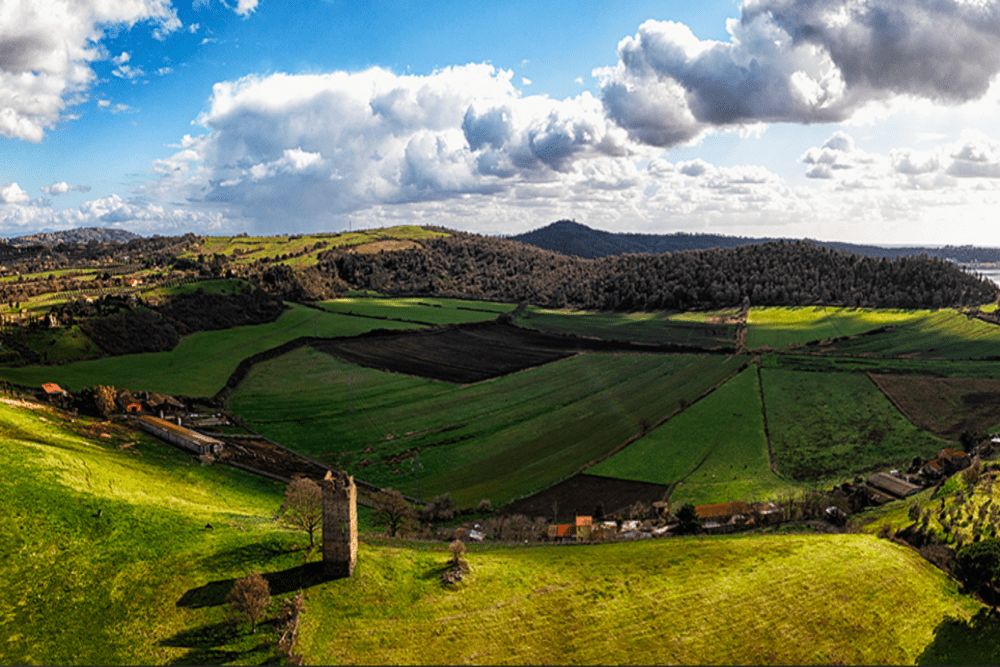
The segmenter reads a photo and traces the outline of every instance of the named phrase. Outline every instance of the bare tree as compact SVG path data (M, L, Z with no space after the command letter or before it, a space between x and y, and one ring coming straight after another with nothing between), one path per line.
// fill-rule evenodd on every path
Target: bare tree
M236 615L244 616L250 620L252 635L256 630L256 622L260 619L271 602L269 585L259 572L255 572L250 575L237 580L227 597L227 601Z
M303 477L297 477L286 487L285 500L280 509L278 515L279 520L292 527L308 532L310 540L309 549L315 548L314 538L315 532L322 522L322 489L314 480Z
M408 527L415 517L415 513L413 509L407 502L400 492L392 489L385 489L373 495L372 499L375 505L375 511L372 519L377 523L385 525L389 536L395 536L402 530Z
M106 418L107 418L116 411L115 396L115 388L112 386L98 385L93 388L94 401L98 411Z

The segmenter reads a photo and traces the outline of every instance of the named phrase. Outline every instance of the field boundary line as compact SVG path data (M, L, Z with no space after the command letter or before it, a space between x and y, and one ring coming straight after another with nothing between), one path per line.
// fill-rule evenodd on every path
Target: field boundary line
M577 470L576 474L584 473L588 469L610 458L679 414L705 398L732 379L741 372L751 365L752 361L748 361L743 364L734 372L727 376L721 381L707 390L692 401L678 408L652 425L649 430L629 438L609 452L586 464Z
M865 374L880 392L914 427L922 431L931 432L917 424L911 416L896 400L886 389L882 387L872 372L866 370Z
M769 464L772 473L780 476L777 471L773 451L768 424L762 378L761 357L758 355L755 360L758 366L757 370L758 380L758 388L760 396L765 438L767 444Z

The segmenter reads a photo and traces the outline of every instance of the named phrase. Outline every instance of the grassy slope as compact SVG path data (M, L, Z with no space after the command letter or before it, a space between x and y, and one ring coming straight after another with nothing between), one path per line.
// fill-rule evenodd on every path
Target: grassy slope
M230 468L201 466L195 459L159 442L114 427L77 418L75 424L47 408L17 406L0 401L0 429L4 434L0 457L0 572L0 637L0 664L152 664L177 660L187 664L214 661L222 654L234 662L259 664L271 650L255 648L265 637L245 637L243 631L219 627L224 612L220 607L199 609L177 605L189 589L247 574L253 568L281 570L301 564L302 556L287 549L302 538L277 528L269 518L281 503L282 486ZM88 430L95 438L76 433L72 429ZM137 445L118 450L129 441Z
M779 472L797 479L831 479L850 475L854 472L901 466L906 467L914 456L926 457L950 443L914 426L900 413L865 375L848 373L817 374L766 368L761 371L765 403L773 454Z
M756 365L751 366L721 387L613 457L587 470L587 474L665 484L685 480L674 491L671 497L673 504L688 502L703 504L740 499L764 500L798 488L774 474L770 469Z
M35 387L44 382L56 382L64 388L74 391L98 384L109 384L134 390L144 390L196 396L210 396L222 388L229 376L243 359L301 336L353 336L376 328L393 329L415 328L414 324L374 320L318 311L297 305L292 306L274 323L233 328L228 330L201 332L184 337L176 348L168 352L138 354L84 361L57 367L0 368L0 379Z
M425 496L450 491L465 506L489 497L495 505L552 484L639 433L643 417L654 423L678 407L681 400L691 401L735 371L746 358L734 357L587 354L493 380L465 387L358 367L305 348L256 367L231 400L232 409L267 436L305 454L344 465L362 479L416 492L408 462L391 465L380 463L384 457L421 448L421 491ZM358 466L359 458L380 462L366 467ZM348 461L339 453L354 452ZM350 412L352 393L356 412Z
M734 344L735 325L709 324L708 320L728 313L674 313L656 312L612 313L577 311L567 309L555 310L529 306L521 317L516 320L517 325L546 332L572 334L606 339L653 343L663 343L668 342L709 347Z
M934 311L888 310L862 309L817 306L819 307L755 307L751 309L748 318L747 345L748 349L758 349L766 347L777 350L793 345L801 345L811 341L825 340L858 334L889 325L897 325L925 319L932 316Z
M1000 348L1000 327L964 315L953 310L929 311L926 316L901 324L892 331L822 347L817 349L825 354L846 355L895 356L911 356L919 358L984 359L997 356Z
M515 304L505 304L452 299L428 298L413 298L374 299L370 298L345 298L318 303L320 307L330 312L363 316L397 319L406 321L439 325L494 320L502 313L509 312L515 308Z
M423 548L362 546L355 579L308 591L301 644L307 663L344 664L843 664L908 664L926 652L944 618L967 619L980 605L957 594L957 585L914 552L868 535L765 536L670 540L563 548L548 547L482 551L468 554L472 572L456 590L443 590L437 579L446 558L443 547L432 553Z

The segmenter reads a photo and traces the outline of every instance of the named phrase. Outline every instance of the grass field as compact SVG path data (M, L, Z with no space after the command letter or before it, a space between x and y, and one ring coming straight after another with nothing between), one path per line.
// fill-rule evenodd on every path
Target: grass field
M731 346L735 344L735 325L721 323L729 313L670 313L660 312L610 313L583 311L545 309L530 305L516 321L519 326L540 330L544 332L570 334L606 339L650 343L674 343L706 347Z
M316 587L308 591L301 645L308 664L903 664L954 655L954 644L935 634L961 627L982 606L959 595L955 583L912 551L870 535L795 535L685 539L561 548L491 549L468 554L471 572L456 590L443 590L437 580L447 556L440 548L362 546L356 578L339 586ZM988 631L970 630L965 634L982 638L979 647L965 647L971 660L995 665L997 644Z
M231 261L239 263L249 263L266 257L281 263L300 268L316 264L318 254L335 247L352 247L361 252L376 252L381 249L404 247L406 242L414 239L447 236L444 232L438 232L411 225L405 225L387 228L335 234L298 235L285 237L205 237L196 249L183 253L180 257L193 258L200 254L207 255L220 254L229 256ZM283 255L294 255L305 252L299 256L282 258ZM320 243L327 244L321 248L313 248Z
M707 396L614 456L587 470L587 474L664 484L681 481L671 496L672 505L678 506L682 503L706 504L734 500L756 501L776 498L783 493L798 491L797 486L782 479L771 471L756 366L751 366Z
M245 630L225 627L222 608L186 608L177 604L188 590L216 581L242 576L256 567L279 571L301 565L303 555L290 549L305 537L279 529L269 518L281 503L283 486L225 467L202 467L197 460L170 447L118 427L77 418L72 424L61 414L42 408L28 408L0 401L0 429L4 434L0 455L0 561L0 633L0 664L141 664L230 662L240 664L258 664L273 652L260 644L263 636L248 637Z
M439 325L492 320L497 318L500 314L512 311L516 304L507 304L451 299L417 297L413 298L376 299L370 298L344 298L319 303L318 306L330 312L350 315L394 319L423 324Z
M793 345L803 345L812 341L819 341L860 334L885 326L893 326L923 320L933 315L935 311L889 310L861 309L817 306L813 307L755 307L750 310L747 321L747 348L752 349L769 348L775 350L783 349Z
M420 490L426 497L449 491L461 505L470 506L487 497L496 505L551 485L641 432L643 419L652 425L679 407L682 400L690 402L734 372L747 360L740 357L622 354L586 354L492 380L464 387L355 366L307 348L256 366L231 399L231 407L254 428L286 446L333 465L342 465L362 479L415 494L416 486L409 459L420 451Z
M954 359L910 359L866 357L840 357L799 354L763 354L761 367L819 373L883 373L899 375L968 378L989 378L1000 377L1000 362L994 361Z
M211 396L222 388L229 376L243 359L301 336L354 336L377 328L388 329L415 328L414 324L366 319L324 312L297 305L292 305L276 322L217 331L198 332L184 337L175 349L168 352L137 354L83 361L60 366L31 366L19 368L0 368L0 379L31 386L39 386L45 382L56 382L66 389L75 391L98 384L108 384L118 387L194 396Z
M865 375L849 373L818 374L765 368L761 371L765 406L773 454L778 472L797 480L838 480L858 472L893 467L907 467L914 456L927 457L950 443L916 427L903 416Z
M836 355L858 355L882 357L899 357L959 359L988 359L1000 356L1000 327L963 315L955 310L929 311L924 317L900 323L891 331L817 348L820 353Z

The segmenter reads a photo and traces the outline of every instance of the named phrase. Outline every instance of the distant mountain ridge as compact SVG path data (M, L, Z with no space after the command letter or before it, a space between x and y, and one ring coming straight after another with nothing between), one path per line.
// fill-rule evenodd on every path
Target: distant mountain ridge
M587 258L595 258L635 253L657 254L690 250L726 249L778 241L792 241L796 239L764 237L756 238L692 233L652 234L602 231L570 220L560 220L539 229L506 238L555 252ZM819 246L872 257L896 258L925 255L933 258L955 261L962 264L995 263L1000 262L1000 248L987 248L969 245L934 248L917 246L892 248L837 242L828 242L804 239Z
M61 243L87 243L91 241L102 243L114 242L125 243L142 237L138 234L121 229L99 228L77 228L54 232L39 233L6 239L7 244L16 247L27 247L41 245L57 245Z

